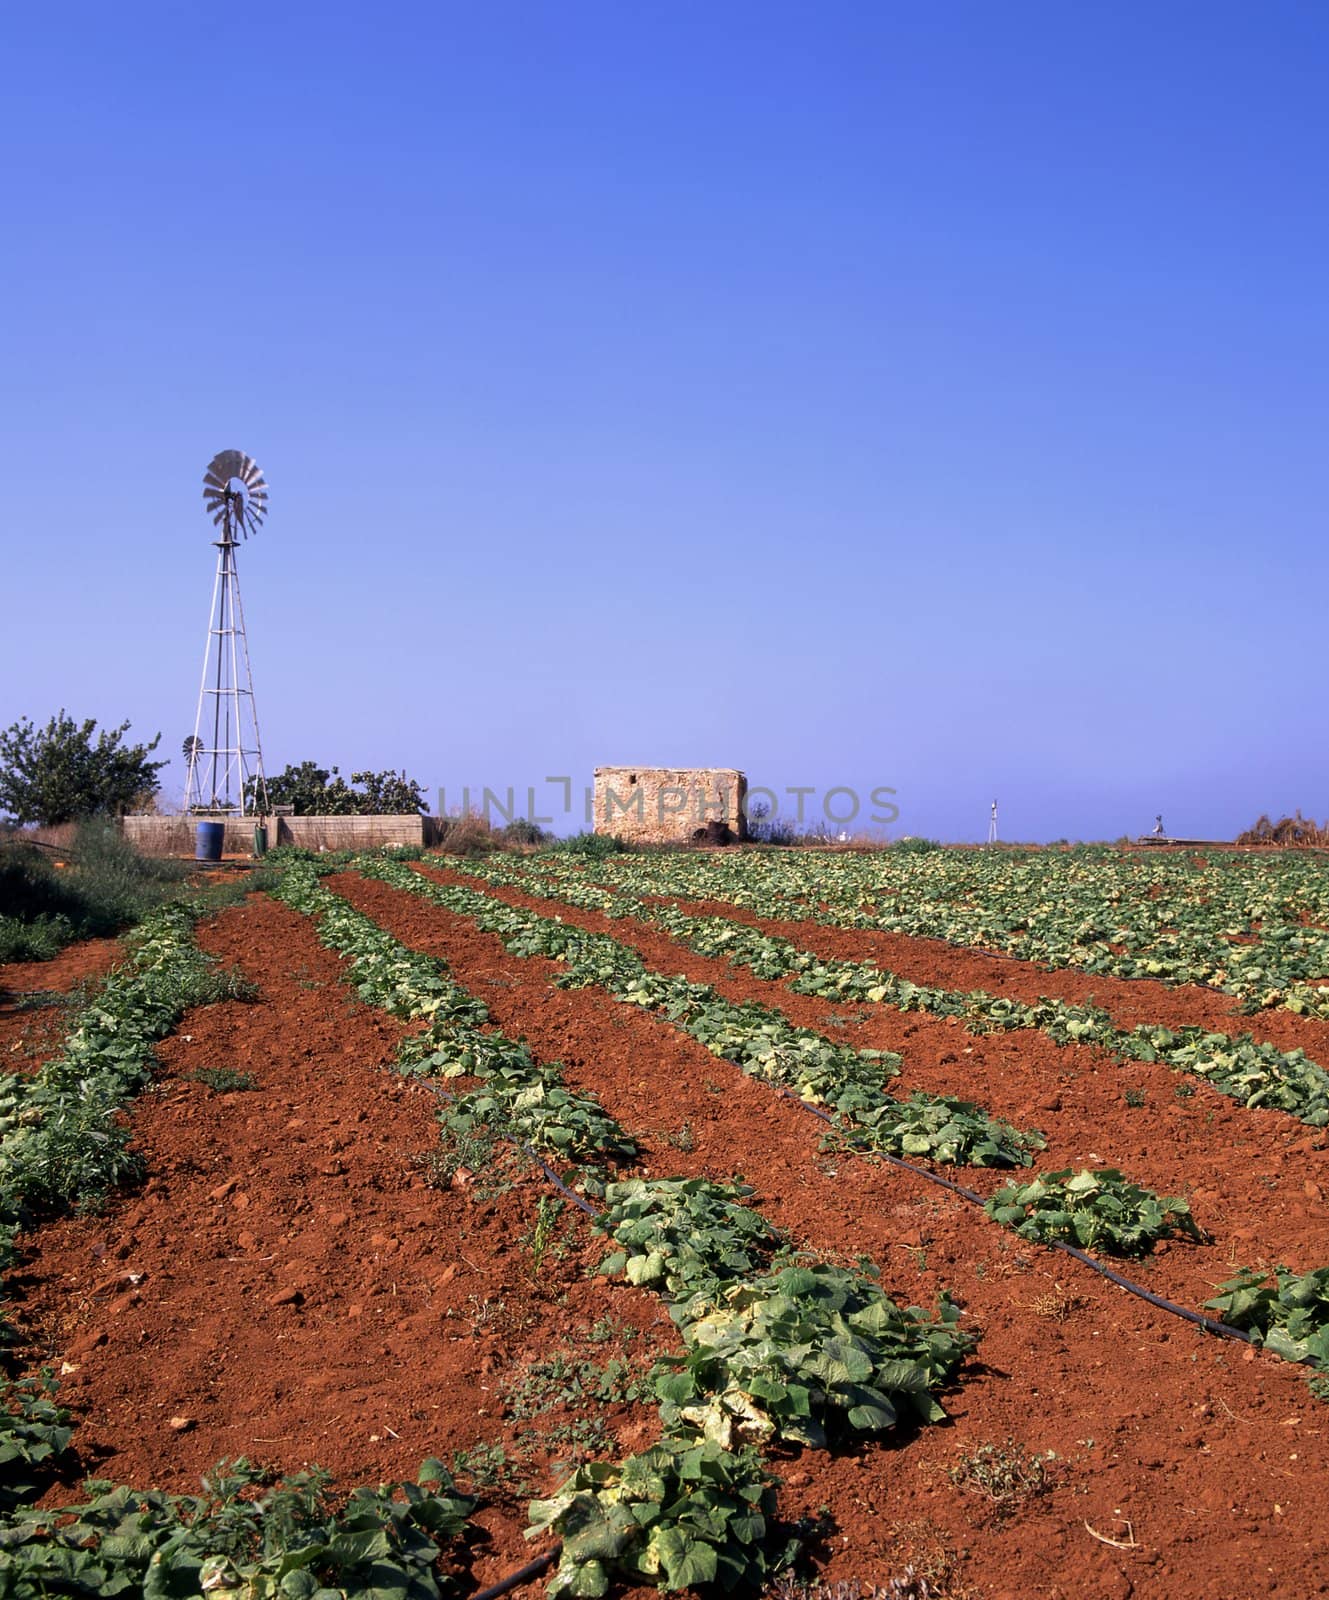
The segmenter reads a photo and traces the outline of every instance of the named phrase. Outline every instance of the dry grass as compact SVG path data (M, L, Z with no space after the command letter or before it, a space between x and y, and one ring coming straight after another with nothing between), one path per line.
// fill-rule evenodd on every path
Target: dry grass
M1000 1444L984 1444L961 1455L950 1471L951 1481L959 1487L981 1496L1003 1511L1008 1511L1049 1491L1054 1484L1048 1458L1031 1452L1014 1440L1008 1439Z
M1253 827L1238 835L1236 843L1240 845L1274 845L1284 847L1329 847L1329 821L1322 827L1312 819L1304 819L1299 808L1293 816L1285 816L1275 823L1266 815L1262 815Z
M1029 1307L1036 1316L1053 1321L1064 1322L1088 1303L1084 1297L1064 1288L1059 1282L1050 1290L1034 1299Z

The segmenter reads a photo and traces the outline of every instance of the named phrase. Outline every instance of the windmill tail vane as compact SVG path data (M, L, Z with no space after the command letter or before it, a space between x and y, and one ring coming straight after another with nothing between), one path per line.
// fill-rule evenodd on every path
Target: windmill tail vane
M181 746L187 769L185 808L192 813L267 814L268 803L250 663L235 553L238 539L257 533L267 513L268 486L256 462L238 449L219 452L206 469L202 485L205 507L220 536L213 541L219 552L205 648L194 732Z

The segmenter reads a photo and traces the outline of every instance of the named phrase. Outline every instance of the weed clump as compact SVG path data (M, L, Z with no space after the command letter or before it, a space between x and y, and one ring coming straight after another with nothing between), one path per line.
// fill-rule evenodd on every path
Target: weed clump
M1029 1452L1015 1441L1008 1439L1000 1444L989 1443L962 1454L950 1472L951 1481L959 1487L982 1496L998 1507L1008 1509L1045 1493L1054 1485L1049 1466L1052 1457Z
M94 819L80 824L67 856L55 856L16 836L0 846L0 903L6 910L0 917L0 962L47 960L76 940L112 935L135 923L175 894L191 869L187 863L143 856L121 836L112 820Z

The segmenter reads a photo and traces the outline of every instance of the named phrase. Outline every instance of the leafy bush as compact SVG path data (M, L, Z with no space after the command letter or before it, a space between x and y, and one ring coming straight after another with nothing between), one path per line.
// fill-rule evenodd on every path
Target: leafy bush
M1030 1165L1033 1151L1044 1147L1045 1141L1038 1131L1020 1130L991 1116L977 1105L952 1097L934 1097L916 1091L906 1102L890 1099L879 1110L859 1112L863 1138L855 1128L850 1137L873 1148L906 1158L923 1157L936 1163L988 1167Z
M702 1295L683 1308L687 1354L662 1361L656 1387L667 1429L694 1429L728 1448L737 1436L755 1444L771 1437L826 1449L828 1433L879 1432L896 1426L900 1413L916 1421L937 1422L946 1414L930 1392L948 1380L977 1338L954 1327L960 1311L944 1295L936 1321L917 1308L899 1309L870 1277L825 1263L791 1265L724 1289L713 1306Z
M58 870L47 853L20 841L0 846L0 902L7 910L0 918L0 961L48 959L74 940L110 935L132 925L175 893L190 869L185 863L141 856L121 835L113 822L94 818L81 824L67 855L68 866Z
M794 818L777 816L768 802L758 801L753 803L746 813L746 830L748 839L753 843L781 847L787 847L799 844L801 837L799 827Z
M50 1369L43 1369L39 1376L15 1382L0 1376L0 1512L38 1495L44 1485L45 1470L66 1449L72 1436L67 1413L56 1405L53 1398L57 1387Z
M517 817L500 830L501 839L505 845L541 847L553 842L555 836L531 820L523 817Z
M1160 1197L1126 1179L1120 1172L1111 1169L1073 1174L1070 1169L1045 1174L1026 1184L1010 1184L997 1191L984 1205L988 1214L1025 1237L1042 1242L1065 1240L1086 1249L1101 1248L1115 1255L1146 1255L1160 1238L1185 1236L1199 1243L1209 1242L1182 1199Z
M454 1101L440 1110L440 1120L453 1135L474 1136L479 1128L506 1136L547 1157L570 1162L583 1162L631 1159L637 1154L635 1143L593 1098L568 1089L556 1064L537 1064L527 1055L518 1070L503 1068L487 1073L481 1087L458 1094Z
M352 858L352 853L344 851L317 851L293 844L283 844L272 847L263 859L263 868L281 873L297 864L310 868L317 877L325 876L346 866Z
M795 1546L767 1542L767 1520L774 1512L774 1482L750 1447L732 1453L713 1443L666 1439L651 1449L615 1465L595 1461L581 1468L549 1499L532 1502L527 1539L554 1532L564 1540L558 1570L548 1589L549 1595L602 1596L613 1579L673 1592L715 1582L727 1590L737 1586L758 1587L792 1558Z
M184 1597L305 1597L372 1594L386 1600L437 1600L457 1587L438 1572L439 1555L463 1536L476 1501L459 1493L441 1462L424 1462L417 1483L357 1489L339 1510L330 1503L328 1476L316 1470L274 1482L243 1459L220 1466L204 1480L203 1494L179 1497L88 1480L89 1501L56 1511L24 1509L7 1516L0 1553L0 1595L26 1600L48 1595Z
M675 1303L684 1304L700 1293L713 1300L724 1283L749 1276L770 1258L781 1239L764 1217L740 1202L753 1192L749 1187L699 1178L683 1180L633 1179L607 1186L604 1209L593 1225L619 1246L600 1263L599 1272L608 1275L623 1273L632 1284L662 1289Z
M627 842L618 835L609 835L590 832L582 832L556 841L551 848L560 853L584 857L595 860L629 852L631 848Z
M454 818L440 819L441 837L440 848L444 854L464 858L472 858L485 855L501 847L501 838L485 817L475 814L468 814Z
M1251 1333L1261 1343L1284 1358L1296 1362L1305 1361L1329 1372L1329 1267L1316 1269L1299 1276L1281 1264L1270 1271L1246 1269L1219 1287L1218 1295L1205 1306L1218 1312L1223 1322Z

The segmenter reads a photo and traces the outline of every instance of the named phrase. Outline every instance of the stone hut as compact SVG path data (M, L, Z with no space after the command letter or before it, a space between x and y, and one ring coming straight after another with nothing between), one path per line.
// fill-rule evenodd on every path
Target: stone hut
M594 831L599 834L615 834L634 843L683 843L697 839L714 843L726 843L746 838L746 775L734 769L672 769L614 766L594 769Z

